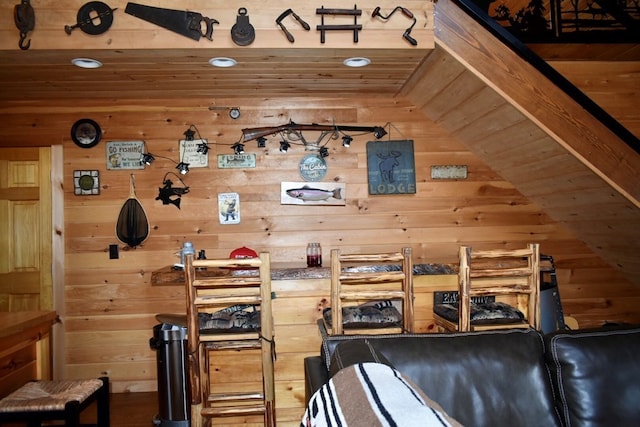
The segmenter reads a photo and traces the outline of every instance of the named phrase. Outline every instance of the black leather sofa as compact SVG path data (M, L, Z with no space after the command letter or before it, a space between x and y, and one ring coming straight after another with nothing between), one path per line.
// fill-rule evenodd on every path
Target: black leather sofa
M450 415L467 427L526 426L616 427L640 425L640 326L622 326L590 330L564 331L543 335L533 330L509 330L471 333L338 336L324 336L319 356L304 359L307 403L313 393L342 368L360 362L376 362L390 365L412 380Z

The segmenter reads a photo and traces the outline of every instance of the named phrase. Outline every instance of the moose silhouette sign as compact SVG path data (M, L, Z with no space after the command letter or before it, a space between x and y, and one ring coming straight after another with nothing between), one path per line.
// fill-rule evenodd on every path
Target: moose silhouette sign
M416 194L416 184L413 140L396 140L394 141L371 141L367 142L367 161L369 194L373 195L386 194Z

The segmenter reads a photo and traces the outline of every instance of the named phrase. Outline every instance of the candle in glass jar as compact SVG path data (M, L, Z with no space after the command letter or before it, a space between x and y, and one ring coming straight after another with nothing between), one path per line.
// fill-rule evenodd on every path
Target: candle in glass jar
M307 267L320 267L322 264L322 256L321 247L319 243L308 243L306 254L307 258Z

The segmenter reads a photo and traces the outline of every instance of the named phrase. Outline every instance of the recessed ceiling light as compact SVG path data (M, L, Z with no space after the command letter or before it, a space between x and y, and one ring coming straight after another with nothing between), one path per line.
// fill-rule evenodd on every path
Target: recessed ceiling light
M209 64L216 67L232 67L236 65L237 61L232 58L224 57L214 57L209 60Z
M76 66L82 68L98 68L102 67L103 64L99 61L94 59L88 58L75 58L71 60L71 63Z
M350 67L361 67L369 65L372 61L368 58L364 57L351 57L353 58L348 58L343 61L343 64Z

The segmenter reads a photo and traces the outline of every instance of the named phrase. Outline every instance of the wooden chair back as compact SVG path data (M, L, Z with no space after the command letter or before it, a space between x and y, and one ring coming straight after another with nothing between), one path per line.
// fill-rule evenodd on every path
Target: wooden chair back
M206 418L233 416L264 415L264 426L275 426L274 345L274 334L271 301L271 280L270 257L269 252L261 252L258 258L194 260L194 255L186 255L185 260L185 277L187 306L188 366L191 394L191 427L200 427ZM261 392L226 392L218 396L211 393L211 379L212 375L209 371L209 353L216 350L232 349L240 351L246 349L261 349L262 387ZM199 314L212 312L235 305L258 305L260 312L260 329L256 331L232 333L200 333ZM210 270L207 275L197 273L202 269Z
M460 267L459 274L459 308L458 331L466 331L484 329L497 329L519 327L532 327L540 331L540 321L539 306L540 262L539 243L530 243L526 248L510 250L474 250L467 246L460 247L459 252ZM514 305L525 315L525 321L520 323L509 323L480 326L476 327L471 324L471 298L484 296L511 297L514 301Z
M413 268L411 248L405 247L399 252L371 254L344 254L338 249L332 249L331 256L331 324L326 326L328 332L332 335L360 333L366 334L385 333L400 333L413 331L414 318L413 299ZM342 309L345 305L384 300L401 301L402 325L389 328L379 328L345 329L343 323ZM394 266L392 270L384 266Z

